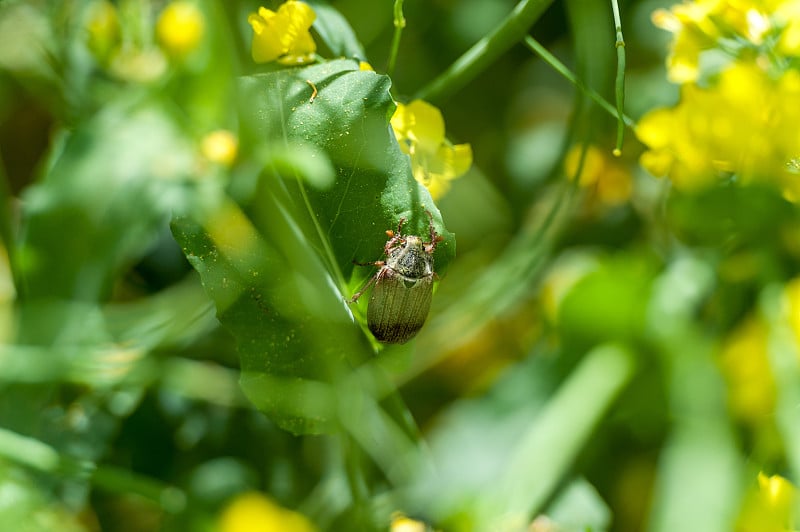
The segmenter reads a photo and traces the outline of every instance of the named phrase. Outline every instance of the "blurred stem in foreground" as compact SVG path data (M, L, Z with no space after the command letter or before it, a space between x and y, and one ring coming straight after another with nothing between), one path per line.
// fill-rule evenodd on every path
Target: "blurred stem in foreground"
M8 255L9 265L12 276L18 295L21 295L21 285L19 281L19 276L17 260L16 245L12 220L12 194L2 155L0 155L0 237Z
M522 0L506 18L488 35L479 41L468 50L440 75L417 93L416 98L422 99L435 103L443 100L461 88L489 66L501 55L524 38L525 34L551 4L553 0Z
M56 449L41 441L0 427L0 456L19 464L45 473L58 474L71 478L91 479L92 484L99 488L117 493L136 494L154 502L169 513L177 513L183 510L186 504L186 494L178 488L164 483L156 479L133 473L128 470L110 466L98 465L86 460L82 460L61 454Z
M394 32L387 69L387 75L391 77L394 71L396 60L399 50L399 46L402 32L406 25L406 21L403 14L403 0L395 0L394 5Z
M584 448L592 432L610 406L631 379L635 366L634 357L627 349L614 345L602 345L589 352L541 412L532 422L511 456L506 469L498 484L492 484L480 498L481 520L501 518L530 523L530 518L539 511L562 479L579 451ZM482 530L490 522L481 522L477 528Z

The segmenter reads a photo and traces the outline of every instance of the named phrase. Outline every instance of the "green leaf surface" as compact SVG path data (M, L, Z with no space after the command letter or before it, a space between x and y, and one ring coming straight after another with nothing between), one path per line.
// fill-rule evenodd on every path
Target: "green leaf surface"
M408 157L401 152L388 124L395 105L389 94L390 78L370 71L359 71L356 61L339 60L300 69L284 70L242 78L240 85L240 115L242 122L242 143L245 148L277 151L310 143L325 152L336 171L335 183L328 189L299 190L292 182L287 184L287 193L299 204L307 203L307 210L314 213L318 227L317 239L330 240L337 267L347 276L352 269L352 261L365 262L379 260L386 238L385 231L396 227L400 218L408 219L404 230L413 234L428 235L428 221L424 208L432 213L437 232L444 237L435 254L436 269L440 276L455 253L455 237L443 229L438 211L426 189L412 178ZM318 90L312 103L313 87Z
M308 0L307 3L312 6L317 16L313 26L323 42L334 56L339 57L356 58L366 60L366 54L354 31L345 17L327 2L323 0Z
M242 386L249 399L286 429L296 433L330 432L341 420L337 405L354 404L364 392L349 375L374 354L373 345L345 302L373 269L359 268L352 280L353 261L366 262L381 259L387 229L396 228L399 218L408 219L403 232L428 236L429 219L424 210L432 214L437 232L444 237L434 256L440 273L455 253L454 236L443 229L440 216L427 191L413 180L408 157L402 153L388 126L394 107L387 77L359 70L356 61L341 60L299 69L284 69L241 79L239 96L243 163L230 188L243 207L230 200L205 219L179 219L173 225L173 232L217 307L218 317L237 339L242 371Z

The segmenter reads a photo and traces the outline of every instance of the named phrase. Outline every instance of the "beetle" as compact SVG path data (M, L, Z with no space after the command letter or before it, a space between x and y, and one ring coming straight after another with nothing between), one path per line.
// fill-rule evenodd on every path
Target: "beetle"
M424 242L420 236L403 235L402 229L406 219L400 218L396 232L388 229L386 233L389 238L384 247L385 260L368 263L355 263L362 265L373 265L379 268L375 275L349 300L355 303L370 286L374 284L368 305L367 314L367 326L379 342L402 344L414 337L425 323L432 299L433 281L437 278L434 268L433 254L437 245L443 239L435 230L431 213L426 210L429 220L429 241Z

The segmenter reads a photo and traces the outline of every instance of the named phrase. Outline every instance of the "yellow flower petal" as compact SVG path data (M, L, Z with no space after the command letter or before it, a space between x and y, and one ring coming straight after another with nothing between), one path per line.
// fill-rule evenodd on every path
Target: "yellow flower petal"
M282 54L283 50L280 36L275 29L275 24L274 20L277 14L265 8L261 7L257 14L251 14L248 18L248 22L251 26L254 32L254 37L252 43L251 51L254 61L258 63L262 63L274 61Z
M228 505L220 516L219 525L219 532L314 532L317 528L303 515L280 506L271 499L257 492L250 492L239 495Z
M424 101L420 100L415 100L406 106L406 113L410 119L411 125L409 128L408 133L410 139L420 145L421 149L428 151L435 152L439 146L445 139L445 127L444 120L439 109Z
M256 14L251 14L247 19L254 32L251 50L254 61L258 63L263 63L278 60L284 64L303 64L313 61L316 46L310 34L309 30L316 17L315 13L309 5L295 0L290 0L280 6L276 13L261 6Z

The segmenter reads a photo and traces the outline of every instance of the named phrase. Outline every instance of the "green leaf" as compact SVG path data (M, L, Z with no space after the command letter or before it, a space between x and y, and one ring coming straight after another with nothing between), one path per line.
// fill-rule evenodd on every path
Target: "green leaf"
M608 341L629 342L641 337L644 333L651 288L657 266L651 256L632 253L625 253L607 259L601 263L597 270L587 274L571 288L559 307L559 327L568 344L577 350Z
M338 423L337 404L348 404L366 392L354 386L353 370L374 355L373 345L345 302L372 270L361 267L350 282L354 259L361 262L380 260L388 229L395 227L402 216L408 220L403 231L427 236L429 222L425 210L433 215L437 232L444 237L435 256L439 272L455 254L454 236L443 229L440 216L427 191L413 179L408 157L402 153L388 126L394 107L387 77L360 70L354 61L341 60L299 69L286 69L244 78L239 83L242 159L246 161L230 187L244 209L229 200L204 218L175 220L173 231L216 306L219 319L236 337L241 361L243 390L252 401L284 428L298 434L333 431ZM298 156L321 159L320 164L297 163ZM333 181L318 178L327 174L326 168L333 168Z
M389 94L390 78L368 71L360 71L355 61L338 60L301 69L282 70L243 78L240 85L240 110L243 149L280 151L297 145L312 144L325 152L336 171L335 184L328 190L312 189L300 190L290 182L288 192L300 205L308 201L308 210L313 213L321 229L318 237L330 240L336 264L347 278L352 268L352 261L367 262L379 259L386 239L385 231L396 227L400 217L408 219L404 230L412 234L428 235L428 221L424 209L432 213L437 232L444 237L435 254L436 270L441 275L455 252L454 236L443 229L438 211L426 189L412 178L409 158L401 152L387 122L396 108ZM318 95L310 101L315 87Z
M334 56L339 57L355 58L366 60L365 52L355 33L346 18L327 2L323 0L308 0L307 3L312 6L317 16L313 26L323 42Z

